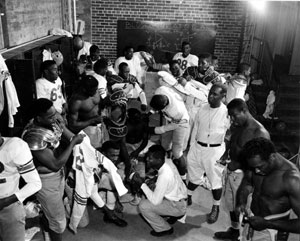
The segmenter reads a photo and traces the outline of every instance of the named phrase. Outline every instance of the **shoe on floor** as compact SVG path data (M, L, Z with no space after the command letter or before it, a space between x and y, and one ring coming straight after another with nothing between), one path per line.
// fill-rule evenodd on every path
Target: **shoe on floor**
M239 236L239 230L237 229L235 229L231 227L226 231L217 232L214 234L214 238L224 240L234 240L234 241L238 240Z
M154 231L156 230L153 230L149 233L153 236L160 237L173 234L174 230L173 227L170 229L165 231L159 232Z
M181 219L184 215L180 216L177 217L173 216L172 216L167 219L167 221L169 224L173 224L176 223L177 220Z
M207 222L208 224L212 224L216 222L218 218L219 214L219 206L217 205L213 205L211 212L208 214L207 215Z
M109 217L107 214L104 214L103 221L107 223L114 223L116 226L121 227L125 227L127 226L127 222L124 220L120 218L116 215L114 214Z

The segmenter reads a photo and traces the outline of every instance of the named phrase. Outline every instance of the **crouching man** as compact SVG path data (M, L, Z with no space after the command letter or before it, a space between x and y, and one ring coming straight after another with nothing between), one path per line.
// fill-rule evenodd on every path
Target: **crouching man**
M145 195L147 199L142 200L139 205L139 209L142 215L153 229L150 233L151 235L159 237L171 234L173 233L173 228L169 225L174 223L179 218L185 215L186 209L187 189L178 172L177 169L171 160L165 160L166 153L163 147L159 145L154 145L149 148L146 161L148 168L151 168L157 171L157 178L154 185L154 190L149 189L150 184L144 183L143 179L136 173L132 176L132 184L141 189ZM168 216L170 217L167 221L161 216Z

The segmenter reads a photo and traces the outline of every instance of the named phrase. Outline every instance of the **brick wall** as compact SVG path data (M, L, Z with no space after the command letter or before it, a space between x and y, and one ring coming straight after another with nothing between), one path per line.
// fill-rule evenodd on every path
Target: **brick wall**
M234 72L236 68L238 59L243 14L245 6L245 2L239 1L207 0L116 0L92 0L92 42L99 46L103 55L114 60L117 56L117 20L156 21L185 22L192 23L215 24L217 31L215 50L214 54L219 57L219 64L222 71Z

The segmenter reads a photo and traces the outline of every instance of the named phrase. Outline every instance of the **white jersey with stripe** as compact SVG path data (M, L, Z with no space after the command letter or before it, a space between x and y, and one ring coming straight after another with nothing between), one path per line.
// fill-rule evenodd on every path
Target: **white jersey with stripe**
M32 160L32 155L30 150L26 142L19 138L15 137L10 138L2 137L4 141L0 149L0 199L10 196L15 194L20 202L23 202L26 198L30 196L36 192L41 188L41 182ZM19 190L19 184L20 176L22 176L26 183L26 184L23 188Z
M188 67L194 66L198 66L198 57L195 55L189 54L188 56L184 57L182 52L180 52L174 55L173 60L177 60L180 67L184 72Z

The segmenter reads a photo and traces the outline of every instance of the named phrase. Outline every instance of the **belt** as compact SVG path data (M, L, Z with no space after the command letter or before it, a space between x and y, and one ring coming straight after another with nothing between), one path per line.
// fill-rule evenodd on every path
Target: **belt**
M197 141L198 144L204 147L217 147L222 145L220 144L211 144L203 143L199 141Z

